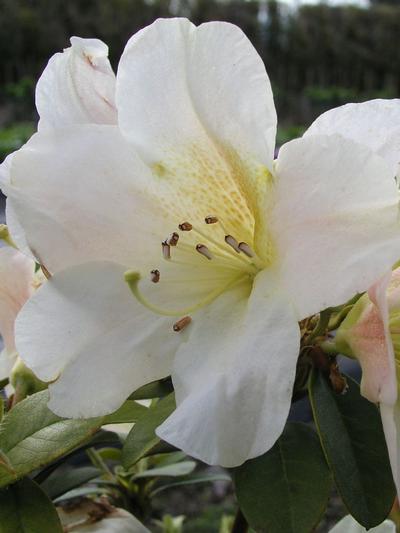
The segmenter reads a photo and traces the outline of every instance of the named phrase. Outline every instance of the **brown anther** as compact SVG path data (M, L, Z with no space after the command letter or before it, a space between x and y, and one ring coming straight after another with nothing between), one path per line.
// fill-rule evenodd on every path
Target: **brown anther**
M153 283L158 283L160 279L160 271L156 269L152 270L151 270L150 274L150 278Z
M179 240L179 234L175 232L173 232L166 240L167 244L171 246L176 246Z
M208 224L214 224L218 222L218 218L214 216L209 216L205 217L205 223Z
M188 221L182 223L178 226L181 231L191 231L193 227Z
M53 276L52 275L48 270L42 263L40 266L40 267L43 273L46 278L47 279L49 279Z
M238 246L239 250L243 252L246 256L250 257L250 258L255 256L254 252L247 243L243 242L240 242Z
M203 244L197 244L196 247L196 251L203 255L204 256L208 259L211 260L213 256L212 255L208 248Z
M185 316L177 321L177 322L173 324L173 331L178 332L182 331L185 328L190 324L192 320L190 316Z
M163 241L162 244L162 252L164 259L171 259L170 246L167 241Z
M226 235L225 238L225 242L230 246L238 253L240 253L239 244L237 240L232 236L230 235Z

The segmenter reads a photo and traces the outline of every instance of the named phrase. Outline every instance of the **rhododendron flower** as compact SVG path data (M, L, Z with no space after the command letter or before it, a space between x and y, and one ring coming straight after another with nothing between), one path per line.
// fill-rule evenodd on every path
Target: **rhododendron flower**
M35 284L35 264L33 260L23 255L22 253L10 246L5 246L0 248L0 334L4 343L4 347L0 354L0 380L7 378L17 360L17 353L15 343L14 328L15 320L21 308L33 293Z
M399 382L398 377L400 366L400 268L396 268L391 275L387 274L366 293L360 298L341 325L338 331L335 344L342 353L357 358L361 364L362 370L361 393L372 402L379 403L382 421L388 449L391 466L398 493L400 495L400 405L398 393Z
M298 321L326 307L341 304L357 292L365 290L394 263L399 254L398 190L395 181L396 170L376 148L345 139L346 123L336 133L315 131L282 147L278 160L274 162L276 116L270 84L263 62L239 28L217 21L196 27L185 19L159 20L131 37L117 68L115 101L117 124L105 124L103 111L91 114L81 111L92 107L92 96L101 108L101 77L94 83L89 75L98 76L94 61L89 61L92 71L67 69L71 51L50 62L43 75L48 98L43 97L43 80L38 84L37 98L40 103L41 129L3 168L3 188L8 196L8 221L19 244L54 275L25 306L17 321L17 346L27 365L43 380L50 381L50 408L59 415L74 417L96 416L115 410L133 390L150 381L172 374L178 409L156 430L161 438L206 462L234 466L269 449L283 430L290 406L300 339ZM390 120L384 102L375 102L376 128ZM387 138L386 152L398 152L398 137ZM83 84L88 89L67 97L65 92ZM71 112L60 113L60 97ZM84 57L86 41L78 41ZM398 114L399 103L389 103Z
M329 533L366 533L367 531L363 526L356 522L356 520L350 515L348 515L343 518L331 529ZM368 530L369 533L396 533L396 527L395 523L390 520L386 520L379 525Z

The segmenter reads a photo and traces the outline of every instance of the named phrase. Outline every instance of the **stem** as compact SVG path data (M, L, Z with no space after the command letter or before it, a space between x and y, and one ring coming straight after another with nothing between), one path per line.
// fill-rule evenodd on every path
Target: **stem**
M234 521L232 528L231 533L247 533L249 528L249 526L240 508L238 508Z
M341 353L339 349L337 348L336 344L333 339L331 339L320 342L318 346L321 348L324 353L331 355L337 355Z
M98 468L102 471L107 479L114 481L114 476L113 474L101 456L96 449L92 448L90 448L86 450L87 454L94 466Z

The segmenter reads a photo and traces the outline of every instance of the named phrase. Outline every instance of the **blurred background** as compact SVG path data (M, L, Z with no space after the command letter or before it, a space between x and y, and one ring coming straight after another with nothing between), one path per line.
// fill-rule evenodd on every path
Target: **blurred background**
M400 95L400 48L398 44L398 34L400 26L400 0L334 0L318 3L312 0L162 0L0 0L0 161L29 137L35 128L34 89L36 81L51 55L69 46L70 35L101 38L109 45L111 62L116 70L120 55L128 38L139 29L160 17L187 16L196 24L211 20L224 20L239 25L248 36L264 60L273 86L280 124L278 143L282 143L301 134L314 118L326 109L352 101L361 101L377 97L392 98Z

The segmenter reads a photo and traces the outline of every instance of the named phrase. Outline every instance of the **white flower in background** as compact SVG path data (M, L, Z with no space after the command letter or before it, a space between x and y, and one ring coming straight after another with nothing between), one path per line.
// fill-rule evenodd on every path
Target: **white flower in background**
M172 373L178 409L157 429L160 437L207 463L235 466L268 450L279 436L288 416L300 342L298 321L331 305L337 305L370 286L400 255L398 196L392 157L398 157L400 133L386 140L384 157L370 143L365 130L366 146L345 137L353 120L351 111L336 133L315 132L285 145L274 163L276 116L269 80L259 55L238 27L217 21L196 27L184 19L159 20L131 37L121 58L116 81L117 125L103 124L101 114L71 124L70 117L92 104L89 92L79 99L65 97L65 90L80 84L80 71L66 70L67 52L48 66L41 79L57 80L53 89L46 83L47 98L42 98L43 83L38 85L37 98L41 103L41 129L3 168L3 189L8 196L8 222L19 245L36 256L54 275L27 304L17 320L17 346L27 365L43 380L50 381L50 408L62 416L95 416L115 410L134 389ZM400 102L374 101L365 107L377 129L400 115ZM60 98L72 108L68 114L58 113Z
M342 519L331 529L329 533L363 533L367 532L367 530L354 519L351 515L347 515ZM379 525L379 526L371 528L368 531L370 533L396 533L396 527L394 523L390 520L386 520Z
M68 505L64 507L58 506L57 511L65 531L72 533L150 533L150 530L143 525L135 516L123 509L114 507L104 498L97 500L82 499L75 505Z
M15 320L21 308L33 293L34 289L35 264L33 260L23 255L22 253L10 246L5 246L0 248L0 334L4 343L4 347L0 354L0 380L9 377L11 371L17 360L17 354L15 344L14 328Z

